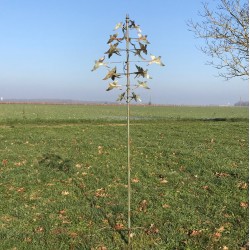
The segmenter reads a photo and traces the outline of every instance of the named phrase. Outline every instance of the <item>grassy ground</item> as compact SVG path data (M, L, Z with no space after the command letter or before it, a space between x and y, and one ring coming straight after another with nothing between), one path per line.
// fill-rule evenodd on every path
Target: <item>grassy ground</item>
M0 105L0 177L0 233L1 249L126 249L127 203L126 138L125 107L107 106L82 106ZM134 235L132 239L133 249L247 249L248 231L248 109L222 108L144 107L132 107L132 114L135 118L142 117L133 121L131 125L132 183L132 224Z
M23 120L28 121L56 121L56 122L64 120L68 122L70 121L79 122L87 120L108 120L112 121L117 120L126 120L126 106L122 105L113 106L111 105L53 105L8 104L0 105L0 123L3 122L19 121ZM244 119L248 118L248 108L244 107L195 107L173 106L133 106L132 109L131 118L135 120L142 119L169 119L173 120L180 119L214 119L218 118L235 119Z

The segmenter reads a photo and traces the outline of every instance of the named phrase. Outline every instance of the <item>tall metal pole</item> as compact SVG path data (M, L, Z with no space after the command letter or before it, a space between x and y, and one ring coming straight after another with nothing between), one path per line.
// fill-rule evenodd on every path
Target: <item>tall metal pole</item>
M128 171L128 249L130 249L130 245L131 241L130 239L131 233L131 181L130 174L131 170L130 161L130 102L129 98L130 94L130 75L129 70L130 72L129 57L129 17L130 16L126 15L126 67L127 65L126 70L127 82L126 86L127 88L126 92L127 108L127 151Z

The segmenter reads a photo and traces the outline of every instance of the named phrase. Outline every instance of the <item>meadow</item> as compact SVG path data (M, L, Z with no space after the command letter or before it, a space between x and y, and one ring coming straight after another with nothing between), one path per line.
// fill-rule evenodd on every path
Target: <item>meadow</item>
M92 249L127 249L127 168L126 107L122 105L49 105L27 104L0 104L0 227L0 249ZM174 249L178 250L209 249L248 249L248 119L248 108L234 107L197 107L131 106L131 154L132 210L131 219L133 231L132 244L133 249Z

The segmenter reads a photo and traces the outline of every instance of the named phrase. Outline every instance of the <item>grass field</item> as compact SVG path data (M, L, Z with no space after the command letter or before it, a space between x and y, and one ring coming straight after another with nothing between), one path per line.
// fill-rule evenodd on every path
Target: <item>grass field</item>
M126 249L127 241L127 234L125 230L127 225L126 110L125 106L0 104L0 111L0 209L0 249ZM224 107L174 107L134 106L131 109L132 199L132 225L134 235L132 239L133 249L191 249L242 249L248 249L248 108Z

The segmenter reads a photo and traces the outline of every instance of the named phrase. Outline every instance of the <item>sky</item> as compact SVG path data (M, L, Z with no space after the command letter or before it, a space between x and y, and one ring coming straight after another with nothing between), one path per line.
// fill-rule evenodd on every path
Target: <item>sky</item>
M195 38L193 33L188 30L187 21L191 19L199 21L198 11L202 9L201 0L156 0L152 1L136 0L97 0L93 1L85 0L10 0L0 0L0 96L3 100L8 99L70 99L74 100L106 102L115 101L121 92L117 90L106 92L109 81L102 80L108 71L105 67L91 72L95 61L104 55L109 48L107 42L110 35L115 33L114 28L118 22L124 22L127 14L135 23L140 25L143 35L147 35L149 40L148 53L161 57L165 67L154 64L148 66L148 71L153 78L147 82L151 90L138 91L144 104L150 101L154 104L194 105L232 105L240 100L247 101L249 96L248 81L237 78L227 81L218 77L218 70L206 64L209 58L196 48L202 45L203 41ZM113 55L110 59L119 61L126 57L122 53L122 57ZM209 1L213 6L217 1ZM137 80L132 77L130 82Z

